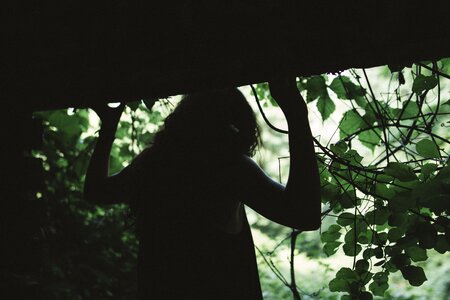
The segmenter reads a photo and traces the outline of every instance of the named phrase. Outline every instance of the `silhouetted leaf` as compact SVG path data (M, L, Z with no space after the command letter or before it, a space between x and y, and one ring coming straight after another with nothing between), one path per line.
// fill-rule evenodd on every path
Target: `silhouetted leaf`
M425 76L421 74L419 74L414 80L412 88L412 91L420 95L423 91L433 89L437 84L437 79L433 76Z
M417 227L417 235L419 239L419 244L422 248L426 249L430 249L434 247L436 245L437 237L437 231L434 226L428 223L420 223Z
M439 149L435 143L428 139L423 139L417 143L416 146L416 151L421 155L426 158L440 158L440 153Z
M355 271L359 274L363 273L364 272L369 270L369 266L370 266L368 261L363 259L361 259L357 261L355 267Z
M370 292L364 291L359 295L359 299L362 300L372 300L373 298L372 294Z
M405 254L401 254L403 253L396 255L391 258L390 261L396 268L400 269L405 267L406 266L410 265L411 261L409 257Z
M369 212L365 214L365 218L368 223L371 224L382 225L386 223L388 219L389 214L390 214L389 210L383 207L379 207L374 210Z
M321 237L321 241L324 242L333 242L337 240L338 240L341 235L341 234L339 231L341 227L337 225L331 225L326 231L322 232Z
M339 123L340 137L342 139L354 133L365 126L365 124L363 120L358 113L354 110L350 110L344 113L344 115Z
M356 217L355 215L350 213L345 212L341 214L340 214L336 222L340 225L343 226L345 226L353 224Z
M384 170L385 173L402 181L411 181L417 179L417 177L410 166L409 165L395 162L390 162Z
M355 99L358 97L364 96L365 92L365 91L361 86L357 85L351 81L348 77L342 75L340 79L339 77L334 78L332 82L329 87L334 92L335 92L338 98L346 100Z
M424 164L421 168L421 173L425 176L427 177L431 175L432 172L436 171L437 167L437 165L432 163L426 163L428 164Z
M327 95L328 94L324 76L314 76L309 78L308 77L306 84L307 95L306 100L308 103L313 101L318 98L326 94Z
M344 253L348 256L354 256L358 254L362 249L361 245L352 243L350 244L346 243L345 245L344 243L343 249Z
M421 248L417 246L412 246L405 249L405 253L410 257L412 261L416 262L420 261L424 261L428 258L426 250Z
M376 296L378 296L383 297L385 292L389 287L387 280L385 281L374 280L369 286L370 291Z
M401 272L404 278L409 281L409 283L413 286L421 286L427 279L423 270L421 267L413 266L408 266L401 269Z
M350 290L349 283L344 279L340 278L336 278L332 280L331 280L328 285L331 292L345 292Z
M333 241L325 243L323 248L326 255L329 256L333 255L337 251L339 246L343 243L340 242Z
M381 140L381 131L378 127L373 129L364 131L359 134L358 137L362 144L368 148L373 151L377 145L378 145Z
M391 242L395 242L397 241L403 236L404 232L402 229L396 228L391 228L388 233L388 240Z
M319 111L322 117L323 122L324 121L329 118L330 115L335 111L336 107L336 106L332 99L327 94L326 96L322 96L318 98L317 105L318 111Z
M448 241L445 237L444 235L438 235L434 249L438 252L442 254L446 253L446 252L450 251L450 245Z

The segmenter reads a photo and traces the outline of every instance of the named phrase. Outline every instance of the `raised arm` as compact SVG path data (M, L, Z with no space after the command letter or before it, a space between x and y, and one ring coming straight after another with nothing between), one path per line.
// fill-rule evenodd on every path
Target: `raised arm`
M286 117L289 133L290 168L288 181L285 187L272 180L249 158L244 163L244 180L249 188L246 197L243 202L268 218L278 223L304 231L315 230L320 227L321 219L321 207L320 182L310 127L308 121L307 107L296 86L295 78L269 83L271 93Z
M123 105L114 109L106 106L100 107L94 109L101 119L101 126L95 148L90 160L84 184L84 198L89 202L97 204L107 204L128 203L127 192L125 183L126 179L123 172L116 175L109 176L109 160L111 149L113 144L118 123L124 107Z

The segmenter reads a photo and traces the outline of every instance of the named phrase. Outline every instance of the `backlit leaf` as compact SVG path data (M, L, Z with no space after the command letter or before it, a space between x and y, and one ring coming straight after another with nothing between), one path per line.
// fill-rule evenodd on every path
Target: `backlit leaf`
M438 147L435 143L428 139L423 139L416 144L416 151L421 155L426 158L440 158L440 152Z
M409 281L409 283L413 286L421 286L427 279L423 270L421 267L413 266L408 266L401 269L401 272L404 278Z
M412 88L412 91L420 95L423 91L433 89L438 84L437 79L433 76L425 76L421 74L419 74L414 80Z

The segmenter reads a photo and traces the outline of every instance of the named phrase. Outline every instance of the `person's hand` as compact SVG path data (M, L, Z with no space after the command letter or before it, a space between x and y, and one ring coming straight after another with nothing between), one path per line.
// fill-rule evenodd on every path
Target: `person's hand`
M103 104L105 105L100 105L92 106L91 109L94 110L104 124L105 122L110 123L116 123L119 121L125 106L125 104L121 103L118 107L114 108L107 106L109 105Z
M109 128L114 129L116 128L121 116L124 109L125 105L124 103L121 103L118 107L114 108L112 108L105 104L101 105L98 105L91 107L96 113L99 117L101 121L102 125L102 128Z
M284 77L273 80L272 79L269 83L270 92L272 96L278 104L281 109L285 110L296 109L300 108L306 111L306 105L303 99L298 90L295 77Z

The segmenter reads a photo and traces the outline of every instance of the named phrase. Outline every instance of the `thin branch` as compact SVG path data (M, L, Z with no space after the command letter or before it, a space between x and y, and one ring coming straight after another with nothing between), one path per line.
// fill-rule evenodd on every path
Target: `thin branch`
M433 72L447 79L450 79L450 75L444 73L439 70L438 69L438 68L434 66L434 64L433 63L433 68L429 67L426 65L422 63L418 62L419 63L415 63L415 64L420 66Z

